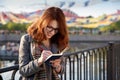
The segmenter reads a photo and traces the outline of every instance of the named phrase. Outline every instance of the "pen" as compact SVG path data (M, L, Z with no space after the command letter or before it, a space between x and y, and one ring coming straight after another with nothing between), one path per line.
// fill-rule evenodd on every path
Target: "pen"
M40 51L42 52L44 50L39 44Z

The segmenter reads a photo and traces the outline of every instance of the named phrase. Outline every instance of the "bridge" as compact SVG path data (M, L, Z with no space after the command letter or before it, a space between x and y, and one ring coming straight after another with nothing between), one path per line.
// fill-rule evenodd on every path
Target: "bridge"
M105 43L114 42L120 43L120 35L71 35L69 36L70 38L70 46L74 48L76 48L76 47L80 49L85 49L97 47L101 45L104 45ZM1 34L0 35L0 45L1 45L7 42L15 42L19 43L20 41L20 39L23 34L17 35L19 34L3 34L5 35ZM5 55L6 53L5 51L2 55L1 53L2 53L0 50L0 60L17 60L17 56L19 55L12 55L12 53L7 55Z
M110 35L105 34L103 35L71 35L69 36L70 42L77 42L75 41L80 42L107 42L111 41L120 42L120 35L118 34L119 35L113 34L108 34ZM23 34L0 34L0 42L4 42L2 43L10 41L11 42L19 42L21 37Z

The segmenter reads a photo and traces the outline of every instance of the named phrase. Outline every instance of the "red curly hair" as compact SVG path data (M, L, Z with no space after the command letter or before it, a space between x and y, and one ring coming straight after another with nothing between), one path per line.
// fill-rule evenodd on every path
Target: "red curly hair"
M56 7L51 7L47 9L46 9L40 18L35 22L28 27L27 31L30 36L32 36L32 38L38 43L42 43L40 42L46 39L45 33L44 35L44 30L43 30L52 20L56 20L58 24L59 28L58 31L59 32L55 34L51 39L51 43L53 43L57 44L59 49L61 50L68 46L68 40L69 42L67 27L64 13L63 12L60 8Z

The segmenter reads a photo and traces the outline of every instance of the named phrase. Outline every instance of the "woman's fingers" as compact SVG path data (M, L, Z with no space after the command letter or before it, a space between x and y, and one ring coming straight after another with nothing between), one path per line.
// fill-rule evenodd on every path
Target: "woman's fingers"
M58 59L50 61L51 65L54 67L58 65L60 65L61 61L61 59Z
M52 54L52 52L47 50L43 50L41 54L41 58L42 56L44 61Z

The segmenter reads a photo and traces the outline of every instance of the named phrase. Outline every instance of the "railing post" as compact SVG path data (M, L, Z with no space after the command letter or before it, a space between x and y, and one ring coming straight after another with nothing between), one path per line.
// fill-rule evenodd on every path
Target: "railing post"
M2 76L0 74L0 80L3 80Z
M113 70L114 70L113 67L114 63L113 58L114 53L113 55L113 48L114 44L115 43L111 42L109 43L109 47L107 55L107 80L115 80L113 76L114 75Z
M15 75L18 70L14 70L13 72L10 80L15 80Z
M11 80L15 80L15 75L18 70L18 69L14 70L13 70L11 78ZM19 64L18 63L17 59L15 62L15 65Z

